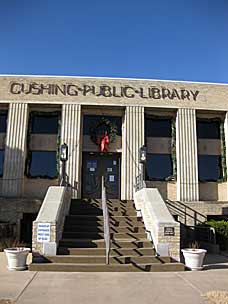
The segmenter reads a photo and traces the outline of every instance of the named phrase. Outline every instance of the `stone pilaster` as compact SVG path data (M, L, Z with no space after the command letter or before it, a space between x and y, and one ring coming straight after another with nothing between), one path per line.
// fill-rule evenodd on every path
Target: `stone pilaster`
M68 177L68 181L72 189L72 198L80 198L80 192L81 184L80 186L81 178L81 160L80 162L81 156L80 150L81 132L81 106L77 104L64 104L62 107L62 116L61 139L61 144L66 143L68 146L68 153L69 157L66 163L66 173Z
M195 201L199 200L199 194L198 171L198 164L197 145L196 122L196 111L193 109L178 109L177 113L176 134L177 138L176 142L177 162L177 200L184 201Z
M2 195L12 197L20 197L23 193L24 171L25 167L26 147L27 132L28 120L28 104L24 103L18 103L10 103L9 106L7 125L7 129L5 150L4 165L3 174Z
M144 143L144 107L140 106L127 106L125 112L123 127L122 142L122 157L121 180L121 199L133 199L134 188L136 176L139 175L139 149Z
M228 173L228 112L226 112L224 124L225 141L226 151L226 161L227 175ZM227 194L226 196L228 200L228 180L227 182Z

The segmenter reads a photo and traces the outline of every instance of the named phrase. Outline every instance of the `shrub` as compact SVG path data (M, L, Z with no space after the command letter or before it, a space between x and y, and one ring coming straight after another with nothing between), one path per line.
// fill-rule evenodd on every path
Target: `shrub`
M219 244L221 250L223 250L228 249L228 221L220 220L222 221L211 220L204 223L208 226L210 226L214 228L216 232L216 243Z

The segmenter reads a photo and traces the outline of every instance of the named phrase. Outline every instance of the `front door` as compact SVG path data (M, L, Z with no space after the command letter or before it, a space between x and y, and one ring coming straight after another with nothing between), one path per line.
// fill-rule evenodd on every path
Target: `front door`
M102 180L102 176L104 176L107 198L119 198L120 194L120 173L119 175L120 167L120 154L116 153L83 153L83 197L88 198L101 198Z

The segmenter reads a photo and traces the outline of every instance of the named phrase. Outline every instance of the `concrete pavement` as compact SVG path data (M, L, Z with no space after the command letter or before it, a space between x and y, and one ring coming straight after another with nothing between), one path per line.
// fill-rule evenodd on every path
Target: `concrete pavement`
M199 304L207 303L201 295L208 291L215 290L224 290L228 291L228 257L216 255L208 255L205 264L207 264L204 271L196 272L162 273L79 273L33 272L26 271L18 272L11 272L6 269L5 257L0 253L0 299L14 299L19 304L35 304L46 303L44 304L75 303L86 304L97 303L101 304L106 303L111 304L116 303L120 304L125 303L137 304L141 303L146 304L156 303L163 304L181 303L182 304Z

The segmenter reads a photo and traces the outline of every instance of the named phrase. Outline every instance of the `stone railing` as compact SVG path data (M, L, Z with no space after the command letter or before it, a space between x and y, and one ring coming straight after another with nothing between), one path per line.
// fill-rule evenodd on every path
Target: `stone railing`
M162 256L169 255L174 259L178 261L180 260L180 224L174 220L159 192L157 188L144 188L134 193L134 200L138 215L142 217L144 222L148 237L153 241L157 254Z
M36 219L33 223L33 231L32 244L34 256L36 255L56 255L59 241L61 239L62 235L65 217L69 212L71 197L70 191L67 187L55 186L51 186L48 190L38 215Z

